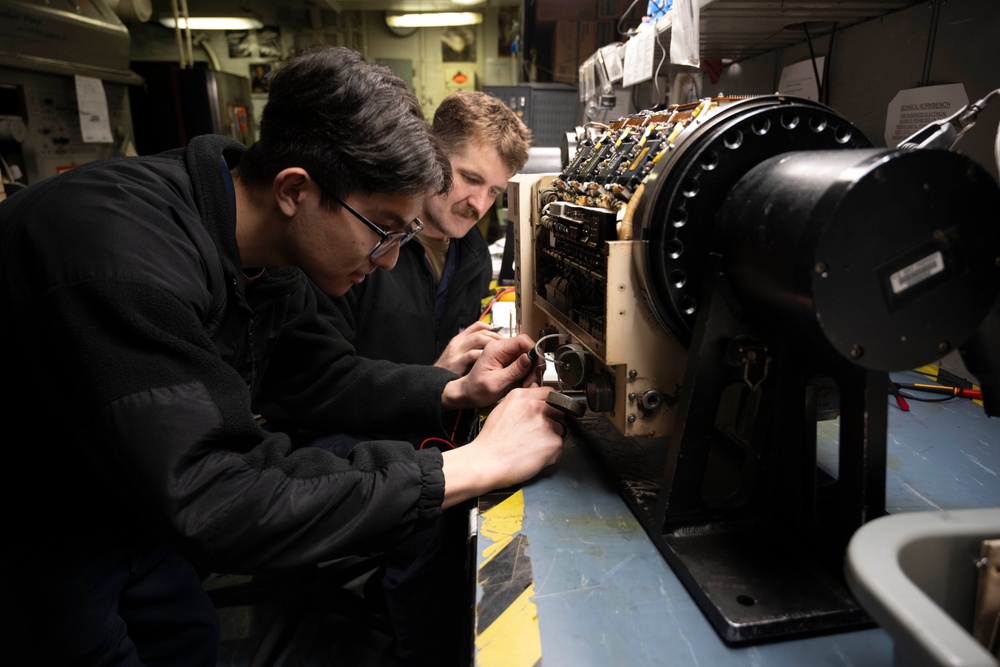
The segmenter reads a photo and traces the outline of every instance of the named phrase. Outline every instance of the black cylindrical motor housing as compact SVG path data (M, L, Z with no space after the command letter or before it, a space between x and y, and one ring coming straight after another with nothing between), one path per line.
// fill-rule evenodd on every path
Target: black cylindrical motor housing
M972 160L954 152L934 150L855 149L785 153L765 160L744 175L727 196L717 216L714 243L743 307L758 322L785 335L804 335L830 344L839 354L869 369L888 371L913 368L937 359L969 339L997 299L1000 284L1000 189L990 175Z
M666 149L645 182L645 191L636 208L636 218L642 244L636 246L637 275L656 319L681 343L687 346L704 296L704 275L716 232L713 225L719 208L727 194L748 171L768 158L793 151L868 149L873 145L862 132L831 108L807 99L775 95L754 97L720 105L719 109L701 114Z

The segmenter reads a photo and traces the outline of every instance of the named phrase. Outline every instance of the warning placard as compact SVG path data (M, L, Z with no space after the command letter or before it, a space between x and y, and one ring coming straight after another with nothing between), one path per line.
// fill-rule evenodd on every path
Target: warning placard
M894 147L933 121L949 116L957 112L968 104L968 98L963 84L947 84L900 90L888 105L884 138L888 147Z

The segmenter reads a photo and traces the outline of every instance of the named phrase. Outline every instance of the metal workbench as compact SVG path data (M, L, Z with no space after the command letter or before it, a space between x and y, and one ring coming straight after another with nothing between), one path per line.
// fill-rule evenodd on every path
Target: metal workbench
M838 666L891 665L893 646L888 634L876 627L734 647L723 642L618 493L615 484L585 438L570 435L562 461L540 477L521 487L487 495L479 500L475 552L477 564L474 664L481 667L535 665L655 665ZM886 510L890 513L1000 506L1000 420L987 418L978 404L964 398L935 403L911 401L906 413L890 398L887 440ZM821 468L836 444L836 427L819 424L818 456Z

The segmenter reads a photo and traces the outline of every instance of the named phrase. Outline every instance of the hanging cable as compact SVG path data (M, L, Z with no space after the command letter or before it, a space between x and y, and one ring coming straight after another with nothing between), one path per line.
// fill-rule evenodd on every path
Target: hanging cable
M823 100L823 84L817 66L816 57L811 35L808 28L808 24L803 21L802 26L806 39L808 45L813 72L817 87L817 101Z
M639 0L633 0L621 15L617 24L616 29L619 35L631 37L638 31L630 29L625 31L622 30L622 25L625 19L635 6Z
M656 43L660 50L661 56L659 61L653 73L653 82L656 98L651 101L654 106L662 103L662 96L660 92L659 79L659 74L667 53L660 40L661 34L657 29L655 21L651 23L654 34Z
M192 68L194 65L192 36L190 24L190 18L187 0L180 0L181 4L181 11L183 15L185 29L184 30L186 41L186 53L187 67Z
M222 67L217 55L215 53L204 33L202 33L194 38L194 44L200 47L206 55L209 61L211 69L215 71L222 71Z
M1000 125L998 125L995 140L994 148L996 165L999 173L1000 173Z
M980 112L984 110L986 106L992 98L1000 95L1000 89L995 89L981 99L964 107L954 114L945 118L932 122L898 144L896 148L917 149L940 149L951 150L966 131L974 125Z
M178 0L171 0L171 5L174 21L175 36L178 50L179 66L182 69L186 68L186 61L181 30L180 14L178 6Z

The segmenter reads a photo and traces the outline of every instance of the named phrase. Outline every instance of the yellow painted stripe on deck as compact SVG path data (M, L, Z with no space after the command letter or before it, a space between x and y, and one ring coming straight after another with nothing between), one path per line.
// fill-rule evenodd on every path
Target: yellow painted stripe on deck
M542 654L537 608L534 600L534 586L532 582L487 628L478 628L475 640L476 653L475 660L477 667L533 667L540 663ZM483 549L480 570L488 563L521 533L524 514L524 500L523 491L519 489L507 498L481 514L480 534L491 542Z
M483 565L487 562L516 536L521 531L524 512L524 502L523 491L519 489L509 497L488 510L482 513L482 525L480 529L481 534L493 542L482 551Z
M534 590L533 582L492 624L476 637L475 644L478 651L476 655L476 663L478 667L530 667L539 663L542 654L536 603L533 602Z

